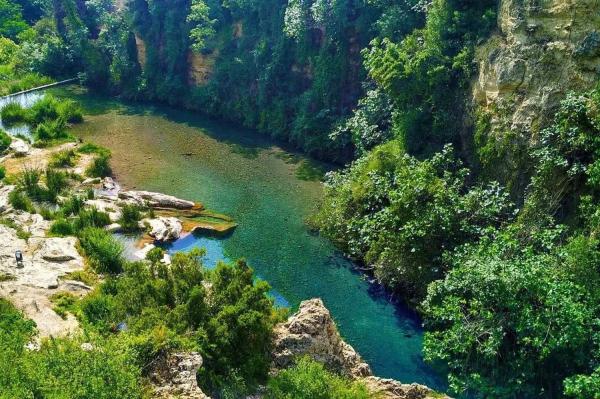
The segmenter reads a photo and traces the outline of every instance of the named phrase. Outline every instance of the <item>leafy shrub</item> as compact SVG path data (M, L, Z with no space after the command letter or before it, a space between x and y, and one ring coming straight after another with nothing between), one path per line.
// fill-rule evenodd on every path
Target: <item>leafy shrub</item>
M295 365L291 368L280 372L269 380L266 389L265 399L271 399L367 399L372 397L362 383L353 381L334 374L326 370L323 365L307 357L304 357L299 359Z
M138 222L142 219L141 207L135 204L126 204L121 208L122 214L119 223L125 232L133 232L139 230L139 226Z
M376 276L387 286L399 290L410 299L423 298L428 283L443 276L447 267L443 260L443 254L464 243L476 240L485 235L489 226L497 226L512 216L511 207L506 194L497 185L491 184L487 187L468 187L467 182L468 171L454 158L449 147L427 160L420 161L403 153L400 145L393 141L374 149L369 155L358 160L346 171L331 174L325 190L324 202L311 222L317 226L323 234L333 240L343 251L373 267Z
M39 184L41 179L42 171L38 169L32 168L25 168L19 176L17 181L19 186L30 198L35 200L39 200L43 199L43 190Z
M12 102L5 105L2 109L0 113L2 121L5 126L9 126L18 123L22 123L26 122L27 118L27 110L22 107L19 103Z
M100 273L121 273L124 261L122 256L124 249L122 245L109 233L101 228L93 227L87 227L79 233L79 238L81 246L89 259L94 270Z
M2 181L6 176L6 171L5 167L0 165L0 181Z
M54 167L63 168L75 166L75 162L77 157L77 155L74 150L63 150L53 154L52 155L49 162L50 167Z
M4 131L0 129L0 153L8 149L12 141L11 137Z
M451 386L455 392L468 395L476 392L484 397L505 398L524 397L561 397L564 378L590 368L589 357L595 346L595 327L597 299L598 272L585 269L583 280L596 280L596 286L590 291L584 290L572 268L587 263L600 256L596 242L592 240L583 258L579 245L572 247L555 246L554 242L561 231L547 231L521 242L525 232L511 228L501 232L493 239L485 239L478 245L467 246L452 258L454 267L444 279L431 284L423 308L427 328L424 353L427 359L433 361L446 361L449 367ZM573 258L575 248L579 253Z
M92 177L106 177L111 175L112 171L109 164L109 156L105 155L100 155L94 159L85 172L87 176Z

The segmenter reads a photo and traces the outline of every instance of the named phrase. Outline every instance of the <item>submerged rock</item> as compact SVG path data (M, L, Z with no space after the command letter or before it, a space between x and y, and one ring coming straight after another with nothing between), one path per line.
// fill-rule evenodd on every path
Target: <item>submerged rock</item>
M148 234L157 241L161 242L175 240L179 238L183 230L183 227L181 221L174 217L159 217L154 219L145 219L141 222L143 226L148 226L149 230Z
M180 209L190 209L194 207L195 203L191 201L180 199L176 197L160 193L145 191L121 191L118 195L121 199L130 201L139 205L144 206Z

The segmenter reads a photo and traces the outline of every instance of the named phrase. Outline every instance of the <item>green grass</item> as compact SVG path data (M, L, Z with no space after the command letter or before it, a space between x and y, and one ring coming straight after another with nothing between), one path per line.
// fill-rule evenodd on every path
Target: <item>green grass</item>
M53 310L63 319L67 319L68 312L69 313L75 314L76 305L78 300L76 296L68 292L57 292L50 297L50 301L54 304Z
M66 168L75 166L77 158L77 153L73 150L63 150L53 154L52 155L49 162L50 167L62 168Z

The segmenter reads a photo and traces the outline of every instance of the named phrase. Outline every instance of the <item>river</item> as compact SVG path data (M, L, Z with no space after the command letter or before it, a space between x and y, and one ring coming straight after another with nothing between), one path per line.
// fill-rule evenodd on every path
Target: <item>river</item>
M219 259L231 260L244 257L260 276L271 284L278 303L296 308L303 299L320 297L331 312L343 337L354 347L371 366L375 375L397 379L403 382L419 382L438 389L442 385L439 378L422 360L422 332L419 319L407 308L390 302L388 296L376 285L371 284L342 257L327 240L309 233L303 221L318 205L322 190L321 182L299 178L299 171L311 170L312 161L299 154L285 150L279 145L253 132L210 120L192 113L161 106L132 104L88 94L77 86L48 89L58 96L76 99L83 105L86 114L84 123L74 128L74 133L84 139L110 148L113 155L111 163L116 177L125 188L158 191L201 202L209 209L232 216L240 226L226 238L189 236L171 244L170 251L202 247L208 248L206 263L213 264ZM20 100L28 103L39 94L30 94Z

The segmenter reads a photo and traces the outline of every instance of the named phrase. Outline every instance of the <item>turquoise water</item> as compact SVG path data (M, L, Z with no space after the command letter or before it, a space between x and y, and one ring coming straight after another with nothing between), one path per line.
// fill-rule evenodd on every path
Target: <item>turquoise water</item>
M93 96L71 89L52 89L53 93L78 99L89 113L84 123L75 128L75 133L84 139L109 147L113 153L112 165L117 179L124 187L159 191L204 203L209 209L232 216L240 226L230 236L223 238L189 236L171 244L170 251L188 250L193 247L207 247L207 263L212 264L221 259L236 259L244 256L260 276L271 284L278 302L295 308L303 300L315 297L321 297L332 314L343 336L371 366L376 375L398 379L403 382L417 382L440 388L440 378L421 360L422 334L418 318L405 307L393 304L381 289L365 280L362 275L354 271L352 264L339 255L329 242L309 232L303 222L318 204L323 189L318 181L308 181L298 178L298 167L308 165L309 160L283 149L275 143L251 132L200 117L191 113L162 107L133 105Z

